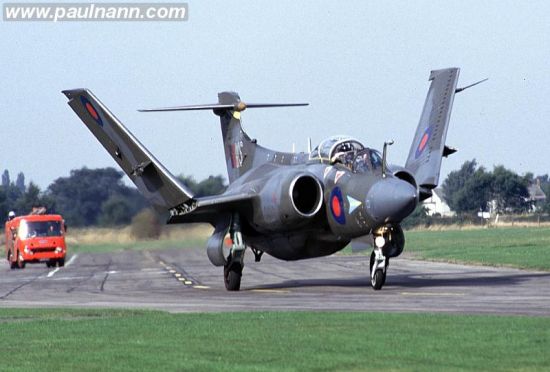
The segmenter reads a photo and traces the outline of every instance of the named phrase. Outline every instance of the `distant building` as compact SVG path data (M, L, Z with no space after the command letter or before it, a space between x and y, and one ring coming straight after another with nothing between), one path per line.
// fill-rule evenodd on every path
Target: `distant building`
M438 215L445 217L451 217L455 215L455 212L450 209L444 198L444 195L442 189L434 189L430 198L423 201L423 206L427 209L427 213L429 216Z
M532 211L536 211L539 205L543 204L546 200L546 195L541 188L540 179L537 179L535 183L531 184L528 188L529 196L526 201L531 203L531 209Z

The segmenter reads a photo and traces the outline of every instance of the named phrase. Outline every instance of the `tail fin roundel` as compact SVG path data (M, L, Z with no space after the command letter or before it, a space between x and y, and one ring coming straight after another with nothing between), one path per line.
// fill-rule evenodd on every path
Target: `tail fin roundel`
M448 155L451 149L446 150L445 142L450 119L451 111L456 90L459 73L459 68L448 68L439 70L431 71L429 79L431 83L420 119L409 153L405 168L413 174L418 185L422 188L430 190L438 186L442 157Z

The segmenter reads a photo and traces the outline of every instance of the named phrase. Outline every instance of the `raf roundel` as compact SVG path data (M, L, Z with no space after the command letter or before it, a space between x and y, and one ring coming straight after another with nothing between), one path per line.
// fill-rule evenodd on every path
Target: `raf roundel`
M82 96L80 98L82 104L86 110L95 122L99 125L103 127L103 123L102 120L97 111L91 103L86 97Z
M425 131L422 136L415 153L415 158L416 158L420 157L426 148L430 139L432 131L432 127L430 125Z
M330 205L331 213L336 222L340 224L345 224L345 220L344 203L341 191L339 187L335 187L332 191L330 195Z

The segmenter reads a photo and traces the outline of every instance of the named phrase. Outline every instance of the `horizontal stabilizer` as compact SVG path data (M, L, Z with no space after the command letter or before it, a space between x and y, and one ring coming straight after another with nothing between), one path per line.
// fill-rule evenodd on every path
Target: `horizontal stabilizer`
M137 111L142 112L153 112L176 111L203 110L232 110L240 112L248 108L264 108L281 107L285 107L308 106L310 103L276 103L272 104L268 103L255 103L247 104L241 101L233 104L213 104L191 105L170 107L149 109L142 109Z

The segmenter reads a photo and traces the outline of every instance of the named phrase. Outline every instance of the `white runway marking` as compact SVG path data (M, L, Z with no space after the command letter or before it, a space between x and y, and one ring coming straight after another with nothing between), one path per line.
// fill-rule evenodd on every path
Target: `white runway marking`
M72 264L76 259L78 255L79 254L74 254L68 262L67 262L65 266L68 266Z
M68 266L73 263L78 255L79 254L74 254L70 259L65 265L66 266ZM48 279L49 278L56 274L61 268L57 268L51 271L47 274Z
M60 268L57 268L53 270L48 273L47 276L48 278L53 276L54 274L60 270Z

